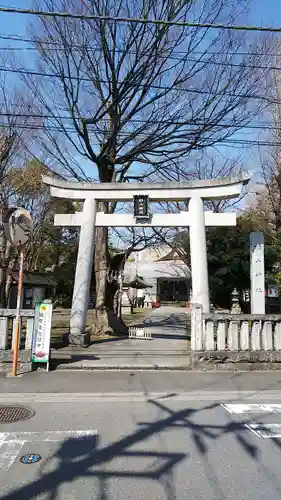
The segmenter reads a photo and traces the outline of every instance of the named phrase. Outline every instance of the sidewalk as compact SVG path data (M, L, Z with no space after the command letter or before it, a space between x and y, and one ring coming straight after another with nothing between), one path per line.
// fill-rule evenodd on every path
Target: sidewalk
M140 371L123 371L115 372L107 371L103 372L83 371L55 371L53 372L35 372L25 374L21 377L7 378L4 373L0 373L0 395L17 394L62 394L66 395L77 394L98 394L102 395L119 394L140 394L163 393L171 397L180 394L193 393L202 394L208 392L221 391L228 392L253 391L258 393L262 391L273 392L281 392L281 372L216 373L163 371L164 372Z
M186 310L174 307L162 307L151 312L151 314L139 325L150 329L152 335L152 339L131 339L127 338L123 339L109 339L96 342L86 349L81 349L74 347L68 347L56 350L52 350L52 367L58 370L99 370L110 369L114 370L121 369L125 370L132 369L157 369L182 370L188 369L190 364L189 345L187 338L186 325Z

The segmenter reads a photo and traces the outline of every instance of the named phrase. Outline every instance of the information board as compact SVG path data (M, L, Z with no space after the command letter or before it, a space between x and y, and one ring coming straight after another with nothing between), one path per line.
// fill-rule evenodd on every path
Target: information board
M52 310L52 303L46 302L37 303L35 309L35 318L33 334L32 349L32 357L31 361L35 363L47 363L49 366L50 356L50 342L51 332Z

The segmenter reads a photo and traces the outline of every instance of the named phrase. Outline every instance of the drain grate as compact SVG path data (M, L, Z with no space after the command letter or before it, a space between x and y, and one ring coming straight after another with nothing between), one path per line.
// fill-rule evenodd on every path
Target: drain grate
M22 420L27 420L31 418L35 415L35 411L30 408L23 406L19 406L13 405L15 406L0 406L0 424L16 422Z

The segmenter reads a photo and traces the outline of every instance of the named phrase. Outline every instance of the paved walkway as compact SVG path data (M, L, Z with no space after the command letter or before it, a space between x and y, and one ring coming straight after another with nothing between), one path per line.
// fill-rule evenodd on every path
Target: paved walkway
M151 331L153 341L150 348L164 351L180 351L185 350L187 346L186 323L187 316L186 309L182 308L168 306L153 310L150 315L146 318L140 326L144 326Z
M52 357L58 369L118 369L129 369L134 368L153 369L157 368L182 369L187 367L189 363L189 344L187 340L186 325L186 310L182 308L170 307L162 307L152 311L150 315L141 323L136 326L143 326L150 329L152 334L152 339L109 339L96 342L87 349L67 348L61 349L52 353Z

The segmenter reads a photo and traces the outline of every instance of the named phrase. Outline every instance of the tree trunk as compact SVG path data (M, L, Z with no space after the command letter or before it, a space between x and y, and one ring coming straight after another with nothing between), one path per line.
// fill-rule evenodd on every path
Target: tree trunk
M8 307L9 305L10 294L13 278L12 279L12 274L8 274L7 278L6 276L5 291L5 307Z
M95 238L95 256L94 260L95 270L96 294L96 308L95 321L91 328L96 335L100 335L112 333L112 330L109 326L106 301L108 278L108 262L109 258L108 253L108 228L101 227L96 229ZM103 209L104 207L99 207L99 209Z
M108 279L108 274L110 267L110 257L108 249L108 227L101 227L96 228L95 239L95 255L94 259L96 290L96 299L95 318L93 323L90 328L91 332L98 336L117 333L118 334L127 334L127 329L122 320L118 320L117 316L114 310L115 297L118 292L118 284L116 280L110 281ZM99 203L98 210L106 212L107 208L105 203Z
M0 249L1 247L0 254L0 308L6 308L8 304L10 292L12 281L12 276L11 274L12 270L11 263L9 259L9 253L3 256L2 248L4 248L0 242ZM1 241L1 235L0 238Z
M120 279L120 282L118 283L117 302L117 313L118 318L122 320L122 305L123 287L123 268Z
M117 283L109 282L108 277L110 258L108 248L108 227L101 227L96 229L95 238L95 256L94 260L96 289L96 307L95 322L91 327L91 331L98 335L118 333L127 333L127 329L123 322L116 317L114 310L114 298L118 288ZM116 136L110 147L108 158L101 160L98 166L99 172L99 181L108 183L116 181L116 174L114 168L116 153ZM109 207L109 202L98 202L98 211L103 211L107 214ZM109 117L109 128L111 129L114 125L114 120L111 114Z

